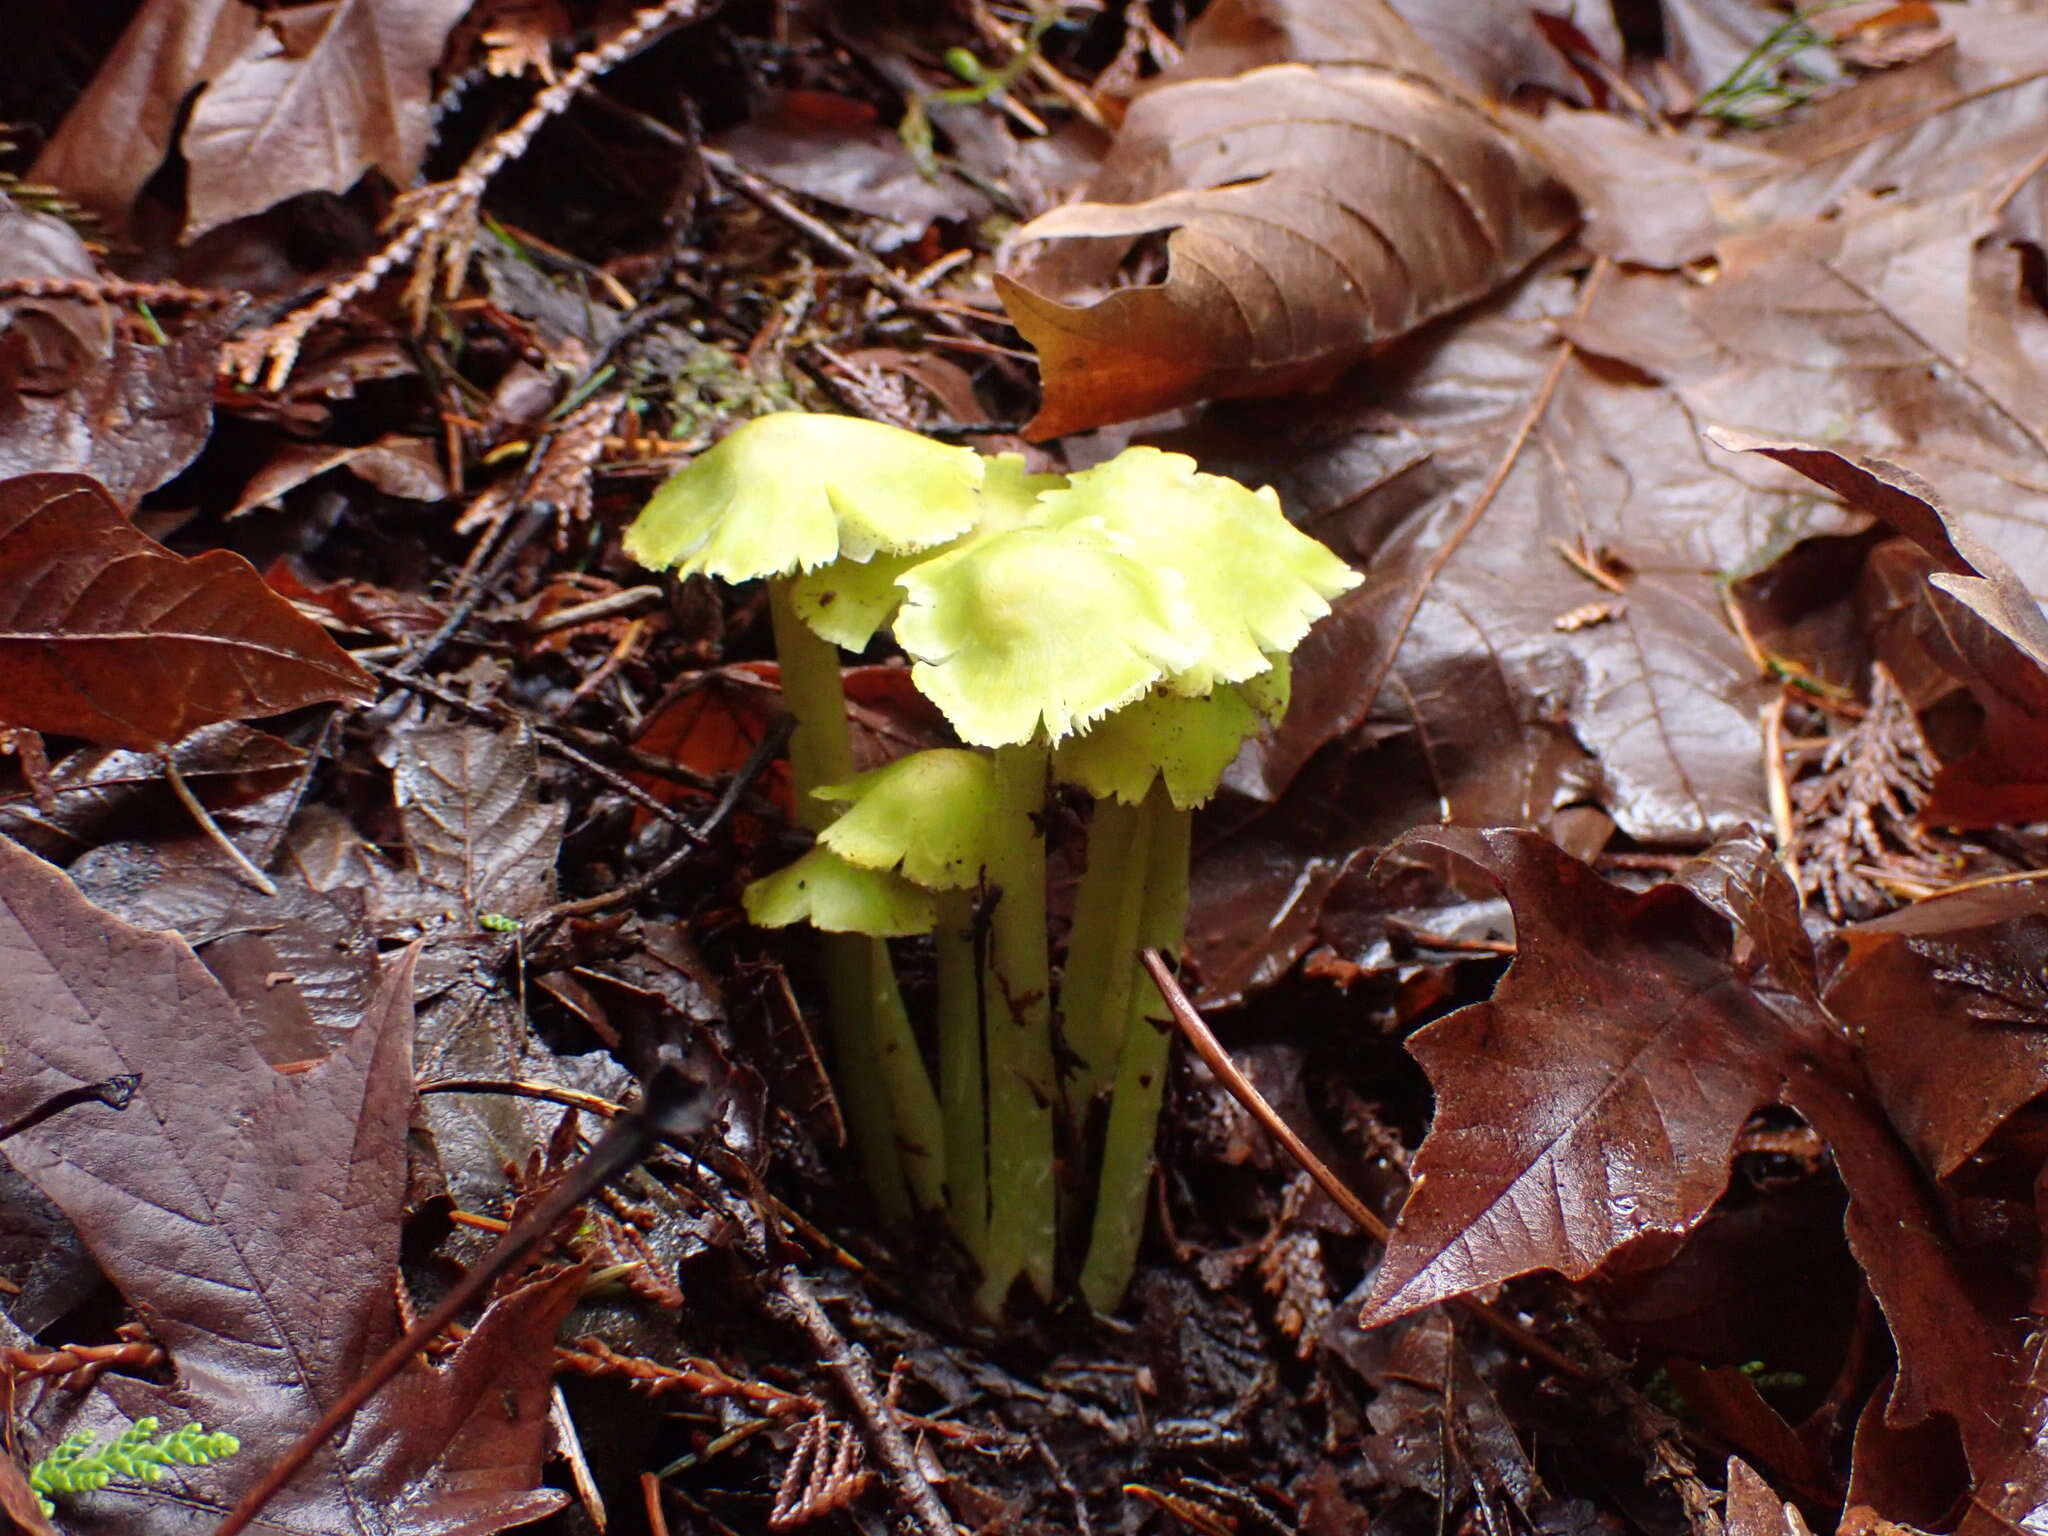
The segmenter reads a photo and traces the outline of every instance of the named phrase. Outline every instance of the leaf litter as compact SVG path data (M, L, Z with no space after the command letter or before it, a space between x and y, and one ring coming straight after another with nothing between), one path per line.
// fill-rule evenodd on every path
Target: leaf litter
M10 1295L11 1451L25 1466L76 1429L115 1432L142 1415L232 1428L243 1455L64 1504L59 1529L200 1529L635 1096L634 1075L682 1052L721 1104L699 1162L662 1154L400 1376L271 1508L287 1530L814 1529L897 1518L978 1529L1711 1531L2027 1528L2042 1493L2042 930L2043 521L2040 18L1973 4L1787 12L1738 0L1520 10L1302 0L955 9L891 31L830 4L775 19L672 0L624 24L561 7L350 4L272 11L144 3L76 42L98 71L18 106L42 152L1 161L0 480L5 945L0 1080L0 1226ZM1200 826L1188 967L1240 1062L1321 1157L1398 1221L1384 1254L1289 1171L1201 1068L1176 1069L1150 1240L1123 1327L1058 1310L975 1323L965 1256L879 1224L848 1169L809 957L740 921L738 891L800 848L772 747L780 695L757 599L646 585L617 539L655 481L744 417L793 404L869 415L1053 469L1083 469L1135 434L1262 485L1366 577L1296 658L1292 712L1242 754ZM944 741L886 640L846 674L864 763ZM900 951L912 1012L929 1006L930 950Z

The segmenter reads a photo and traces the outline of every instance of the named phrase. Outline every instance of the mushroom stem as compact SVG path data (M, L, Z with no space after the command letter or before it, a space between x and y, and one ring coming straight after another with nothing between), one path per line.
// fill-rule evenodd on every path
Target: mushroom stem
M1077 888L1059 1007L1064 1043L1075 1064L1065 1083L1068 1112L1077 1125L1084 1124L1095 1097L1109 1087L1117 1062L1136 967L1138 917L1141 910L1146 873L1143 838L1144 807L1107 796L1096 800L1088 830L1086 867Z
M856 934L827 934L823 936L828 1009L833 1028L843 1107L852 1139L885 1220L906 1218L914 1205L936 1207L943 1203L943 1128L937 1104L903 1006L885 941ZM837 648L813 632L794 611L789 577L768 581L769 606L784 703L796 723L789 747L793 797L799 822L814 832L824 829L837 813L811 791L851 779L855 771Z
M1172 1037L1170 1018L1156 988L1142 972L1134 949L1123 957L1123 969L1134 973L1107 1128L1089 1247L1079 1282L1084 1298L1100 1312L1116 1308L1132 1276L1144 1230L1158 1120L1162 1104ZM1154 782L1142 810L1144 824L1138 851L1147 872L1136 925L1140 945L1178 954L1184 936L1189 894L1188 878L1192 812L1175 808L1163 784Z
M855 773L838 652L832 644L817 635L798 616L791 601L791 578L778 577L768 580L769 607L784 704L796 723L789 748L796 816L801 824L815 833L835 819L836 809L811 794L818 787L847 782Z
M937 924L934 934L938 994L937 1017L941 1105L945 1136L947 1203L957 1235L976 1263L985 1263L988 1223L987 1133L983 1052L984 1000L975 942L975 893L967 888L937 893Z
M828 1011L833 1033L836 1087L847 1127L878 1214L888 1223L908 1222L914 1210L902 1159L897 1149L896 1129L878 1053L872 1049L873 951L883 943L856 933L820 933Z
M1046 908L1045 844L1041 825L1049 765L1049 749L1042 735L1027 743L996 748L986 870L997 896L989 927L986 1039L990 1209L982 1307L996 1316L1020 1273L1044 1297L1051 1297L1056 1233L1053 1108L1058 1093L1052 1062Z

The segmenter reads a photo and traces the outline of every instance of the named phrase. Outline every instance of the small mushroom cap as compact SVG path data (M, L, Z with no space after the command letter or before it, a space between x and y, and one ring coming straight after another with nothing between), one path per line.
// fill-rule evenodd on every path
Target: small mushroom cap
M1241 682L1269 669L1272 656L1291 652L1316 620L1329 612L1329 599L1359 584L1362 578L1326 547L1289 524L1271 487L1254 491L1229 478L1199 473L1192 458L1147 447L1134 447L1070 478L1068 486L1040 498L1038 518L1045 527L1101 527L1145 567L1171 569L1180 575L1197 624L1202 660L1174 680L1178 691L1204 695L1218 682Z
M985 474L980 493L980 514L973 527L945 546L897 555L877 555L863 563L839 560L796 577L791 584L791 605L808 626L824 639L851 651L865 650L876 631L891 623L905 595L897 583L907 569L967 541L993 535L1026 522L1040 494L1066 485L1064 476L1027 473L1022 454L997 455L985 461Z
M929 931L937 922L932 896L901 876L885 871L860 868L824 847L815 846L792 864L747 886L742 903L750 920L759 927L780 927L803 922L826 932L853 932L875 937L900 937Z
M683 576L701 572L732 582L814 569L843 558L857 562L937 546L971 526L977 519L984 460L969 448L943 445L894 427L849 417L791 412L762 416L739 427L659 488L624 536L627 555L651 569L676 568Z
M820 842L849 862L868 869L900 870L904 877L926 890L959 889L977 884L984 863L988 810L994 794L992 759L979 752L948 748L920 751L864 774L844 785L824 787L814 792L819 798L850 807L820 835Z
M1289 668L1283 656L1266 672L1236 685L1223 685L1200 697L1186 697L1165 685L1099 721L1087 731L1058 743L1053 754L1053 770L1061 779L1079 786L1098 799L1114 798L1132 806L1141 803L1155 778L1161 778L1175 807L1186 811L1209 800L1245 739L1285 714L1289 689Z
M897 639L914 659L913 681L970 744L1000 746L1027 742L1041 731L1054 741L1144 694L1156 681L1200 663L1200 634L1175 571L1149 569L1096 529L1026 526L978 540L919 564L900 578L908 597L895 625Z

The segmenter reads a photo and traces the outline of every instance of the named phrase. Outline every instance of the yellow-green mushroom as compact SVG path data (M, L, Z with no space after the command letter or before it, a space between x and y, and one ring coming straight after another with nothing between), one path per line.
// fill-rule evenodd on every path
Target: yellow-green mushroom
M1027 523L939 554L903 573L904 604L895 621L896 639L915 660L913 680L967 742L993 749L985 868L994 903L989 917L985 1045L990 1200L981 1305L995 1313L1020 1275L1043 1296L1051 1296L1057 1231L1053 1114L1061 1093L1053 1065L1043 817L1051 744L1201 659L1189 639L1195 627L1176 579L1132 559L1115 541L1086 526L1054 529Z
M626 553L645 566L737 582L765 579L785 704L795 721L789 759L799 816L811 830L823 830L832 811L810 791L851 778L854 771L837 650L831 638L800 616L792 592L802 578L914 554L950 541L973 527L981 513L985 462L979 455L882 424L831 415L780 412L742 425L661 486L625 535ZM861 1085L875 1078L853 1064L862 1056L901 1055L900 1039L886 1046L880 1034L895 1031L886 1000L896 987L882 940L851 934L825 939L827 986L848 1121L884 1216L901 1219L912 1207L896 1147L900 1138L936 1148L941 1137L935 1115L910 1138L903 1130L921 1111L910 1099L877 1102Z

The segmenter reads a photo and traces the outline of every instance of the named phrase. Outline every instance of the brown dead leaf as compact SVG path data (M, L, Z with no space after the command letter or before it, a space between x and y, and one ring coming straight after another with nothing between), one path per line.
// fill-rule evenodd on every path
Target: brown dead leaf
M1775 1097L1779 1069L1771 1058L1786 1026L1734 975L1718 923L1689 892L1663 885L1641 895L1620 891L1534 833L1424 828L1410 834L1405 846L1442 849L1474 865L1499 885L1515 910L1519 950L1493 998L1428 1026L1408 1042L1437 1091L1436 1120L1413 1166L1416 1180L1364 1306L1368 1327L1466 1291L1542 1267L1584 1278L1627 1242L1650 1233L1682 1233L1698 1223L1724 1188L1734 1136L1753 1109Z
M56 859L105 842L121 822L173 813L161 753L87 746L65 756L48 774L49 804L38 806L34 793L0 794L0 831ZM307 770L307 753L278 738L233 721L200 728L173 745L171 756L192 792L212 811L240 805L284 789Z
M1568 280L1543 277L1482 318L1394 350L1311 411L1240 407L1187 436L1217 468L1257 483L1271 478L1309 526L1367 573L1296 654L1293 706L1274 740L1252 745L1236 770L1240 788L1273 797L1319 748L1370 723L1414 730L1452 821L1538 825L1563 803L1592 799L1642 841L1700 841L1763 815L1757 712L1764 690L1722 615L1716 573L1745 567L1796 503L1781 491L1744 484L1692 441L1697 423L1670 393L1583 355L1560 357L1553 326L1578 295ZM1626 604L1609 622L1572 629L1556 622L1589 600L1615 596L1585 572L1603 561L1619 571Z
M2048 895L2034 885L2001 885L1965 890L1837 931L1829 941L1835 957L1826 995L1830 1010L1857 1034L1863 1060L1888 1115L1929 1171L1944 1180L1956 1172L2009 1116L2048 1087L2048 1033L2038 1023L2048 1004Z
M1977 199L1939 202L1861 201L1834 219L1795 219L1722 243L1712 283L1652 272L1619 272L1587 315L1564 322L1568 334L1586 349L1641 369L1669 388L1702 425L1752 428L1882 455L1941 485L2030 582L2048 585L2048 437L2034 403L2048 391L2048 320L2026 294L2018 253L1994 238ZM1775 543L1828 530L1810 515L1780 525ZM1790 485L1756 466L1731 471L1761 485Z
M947 168L927 178L895 130L878 122L874 109L853 99L814 91L787 92L775 105L710 141L739 163L785 187L886 222L877 247L887 250L917 240L935 219L962 221L983 217L990 209L988 199Z
M218 75L241 53L261 28L261 13L237 0L150 0L138 9L109 56L65 116L31 170L32 179L56 186L117 228L124 226L135 196L169 154L178 117L193 87Z
M8 1140L5 1156L66 1212L176 1366L172 1385L109 1374L84 1398L46 1400L37 1441L157 1411L175 1423L232 1424L245 1450L238 1458L176 1473L183 1499L218 1512L236 1499L390 1339L411 1100L412 956L402 957L348 1041L328 1059L294 1075L277 1072L259 1056L240 1013L180 939L135 928L90 906L60 871L0 840L0 952L10 957L0 998L0 1115L10 1119L59 1090L133 1069L142 1079L127 1110L68 1111ZM444 1368L416 1363L270 1507L270 1518L291 1532L479 1536L557 1508L563 1496L538 1487L553 1332L583 1279L576 1270L499 1297ZM159 1498L123 1499L119 1527L138 1536L190 1530L188 1505Z
M1192 80L1159 88L1136 101L1086 200L1044 214L1019 233L1022 240L1086 241L1086 267L1059 256L997 283L1013 321L1040 353L1047 399L1028 434L1045 437L1154 413L1207 398L1281 394L1326 386L1374 346L1499 287L1570 229L1576 213L1559 183L1519 138L1477 106L1409 75L1366 67L1275 65L1226 80ZM1069 295L1105 283L1133 237L1170 231L1166 280L1118 290L1090 305L1061 302L1041 289L1048 279Z
M1722 236L1762 227L1779 219L1821 216L1875 191L1924 203L1974 193L2022 233L2038 237L2044 198L2036 126L2048 110L2048 33L2031 14L1949 4L1939 11L1956 44L1906 66L1876 74L1807 108L1781 129L1729 138L1712 137L1701 125L1684 135L1660 133L1609 113L1561 111L1546 117L1541 131L1560 169L1586 204L1588 244L1620 260L1672 267L1707 256Z
M467 8L467 0L333 0L275 11L199 95L181 143L190 166L185 239L307 191L346 192L368 169L377 168L400 190L411 185L427 143L431 73L440 59L448 31Z
M1797 1506L1778 1497L1758 1474L1739 1458L1730 1456L1727 1466L1727 1500L1725 1514L1727 1536L1811 1536L1811 1532Z
M95 482L77 475L38 474L0 481L0 652L10 683L0 703L4 723L141 750L160 749L206 723L276 714L320 701L365 702L376 692L370 679L316 626L266 587L242 557L217 549L187 561L134 529Z
M536 751L531 733L515 726L498 733L467 722L424 723L397 733L391 745L394 793L421 879L459 899L464 920L473 928L489 912L521 918L539 910L554 898L554 866L567 807L541 804L536 796Z
M333 469L345 468L357 478L390 496L421 502L441 501L451 494L433 445L420 438L388 434L368 444L295 443L287 445L249 480L235 506L225 514L230 520L277 501L289 490Z

